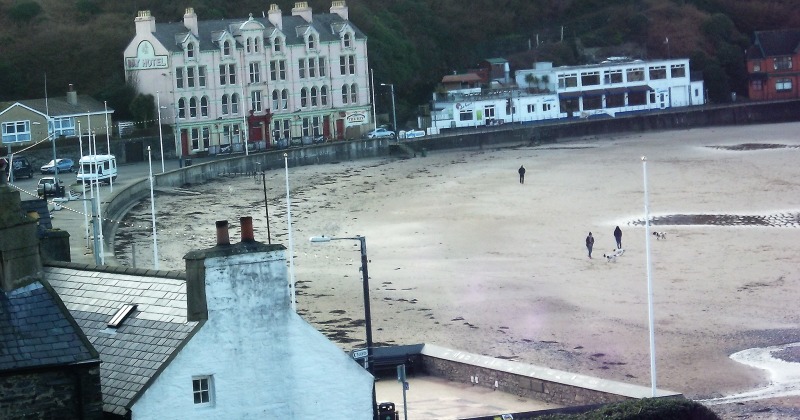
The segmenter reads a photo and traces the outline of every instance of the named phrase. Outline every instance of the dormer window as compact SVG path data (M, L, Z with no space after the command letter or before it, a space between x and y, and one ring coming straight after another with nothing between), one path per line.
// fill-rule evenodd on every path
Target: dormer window
M314 35L310 35L307 39L307 47L309 50L313 50L316 49L316 38Z
M187 58L194 58L195 56L195 45L191 42L186 45L186 54Z
M231 54L231 45L230 41L224 41L223 44L222 50L223 56L230 56Z
M278 53L282 52L282 44L283 40L281 37L277 37L274 39L273 46L273 52Z
M349 33L345 33L343 37L343 44L344 48L352 48L352 35Z

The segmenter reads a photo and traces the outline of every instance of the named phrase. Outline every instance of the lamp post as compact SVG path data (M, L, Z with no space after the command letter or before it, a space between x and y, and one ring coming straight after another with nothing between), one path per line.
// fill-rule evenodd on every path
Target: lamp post
M389 86L391 91L392 102L393 122L393 129L395 132L396 137L397 135L396 114L395 101L394 88L393 84L389 84L381 83L381 86Z
M645 231L646 250L648 309L649 331L650 358L651 378L651 387L652 397L656 397L656 371L655 348L654 323L653 292L651 273L650 246L650 229L648 204L647 175L646 165L647 161L646 156L641 157L643 171L644 193Z
M154 203L154 179L152 169L152 160L151 149L148 145L147 152L148 150L149 172L150 195L151 207L152 230L153 234L153 257L154 261L153 265L155 270L159 270L158 246L157 245L157 234L156 219Z
M161 160L162 173L166 172L165 171L164 156L163 147L163 138L162 127L161 110L162 108L160 104L160 92L157 91L157 111L158 115L159 135L160 148ZM166 109L166 107L163 108Z
M366 240L364 236L358 235L354 237L328 237L323 235L311 237L309 239L311 243L329 242L333 240L351 240L358 241L360 245L363 294L365 319L366 337L367 357L365 363L365 367L370 374L373 374L373 345L370 306L369 287L368 262L366 244ZM373 418L377 419L377 407L374 383L373 384Z

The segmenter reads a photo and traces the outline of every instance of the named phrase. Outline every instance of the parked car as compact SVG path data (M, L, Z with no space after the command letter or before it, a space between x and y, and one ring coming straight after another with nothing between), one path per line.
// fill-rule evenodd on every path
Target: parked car
M54 197L65 197L65 188L55 177L49 176L47 177L42 177L39 181L37 185L37 194L39 198Z
M32 167L29 162L25 156L17 155L13 155L13 157L4 157L0 158L4 161L2 166L9 169L9 166L13 166L13 179L22 178L32 178L33 174ZM9 161L12 161L11 165L9 165Z
M367 138L373 139L376 138L395 138L395 134L394 131L389 130L383 127L380 127L367 133Z
M88 155L81 157L79 164L79 169L76 176L77 181L81 183L95 183L110 182L117 179L117 162L114 155ZM190 164L190 160L186 159L188 167Z
M70 159L67 158L55 159L55 165L53 160L49 161L46 165L41 166L40 170L42 174L51 173L55 173L55 169L56 167L59 173L69 172L73 171L74 162Z

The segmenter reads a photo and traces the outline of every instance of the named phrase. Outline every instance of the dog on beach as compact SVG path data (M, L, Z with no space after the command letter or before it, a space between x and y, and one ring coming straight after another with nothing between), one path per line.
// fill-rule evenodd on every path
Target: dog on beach
M662 239L666 240L667 233L665 232L661 232L655 231L651 233L655 236L656 236L657 240L661 240Z
M624 253L624 249L615 249L610 252L602 255L607 259L607 262L616 262L617 257L622 256Z

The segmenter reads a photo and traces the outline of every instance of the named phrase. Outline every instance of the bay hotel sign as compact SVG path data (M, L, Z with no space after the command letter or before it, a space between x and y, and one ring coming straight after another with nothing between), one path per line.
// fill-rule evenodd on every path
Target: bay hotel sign
M148 41L141 41L137 49L137 53L136 57L125 57L125 70L138 70L162 68L167 68L168 64L167 55L155 55L153 45Z

